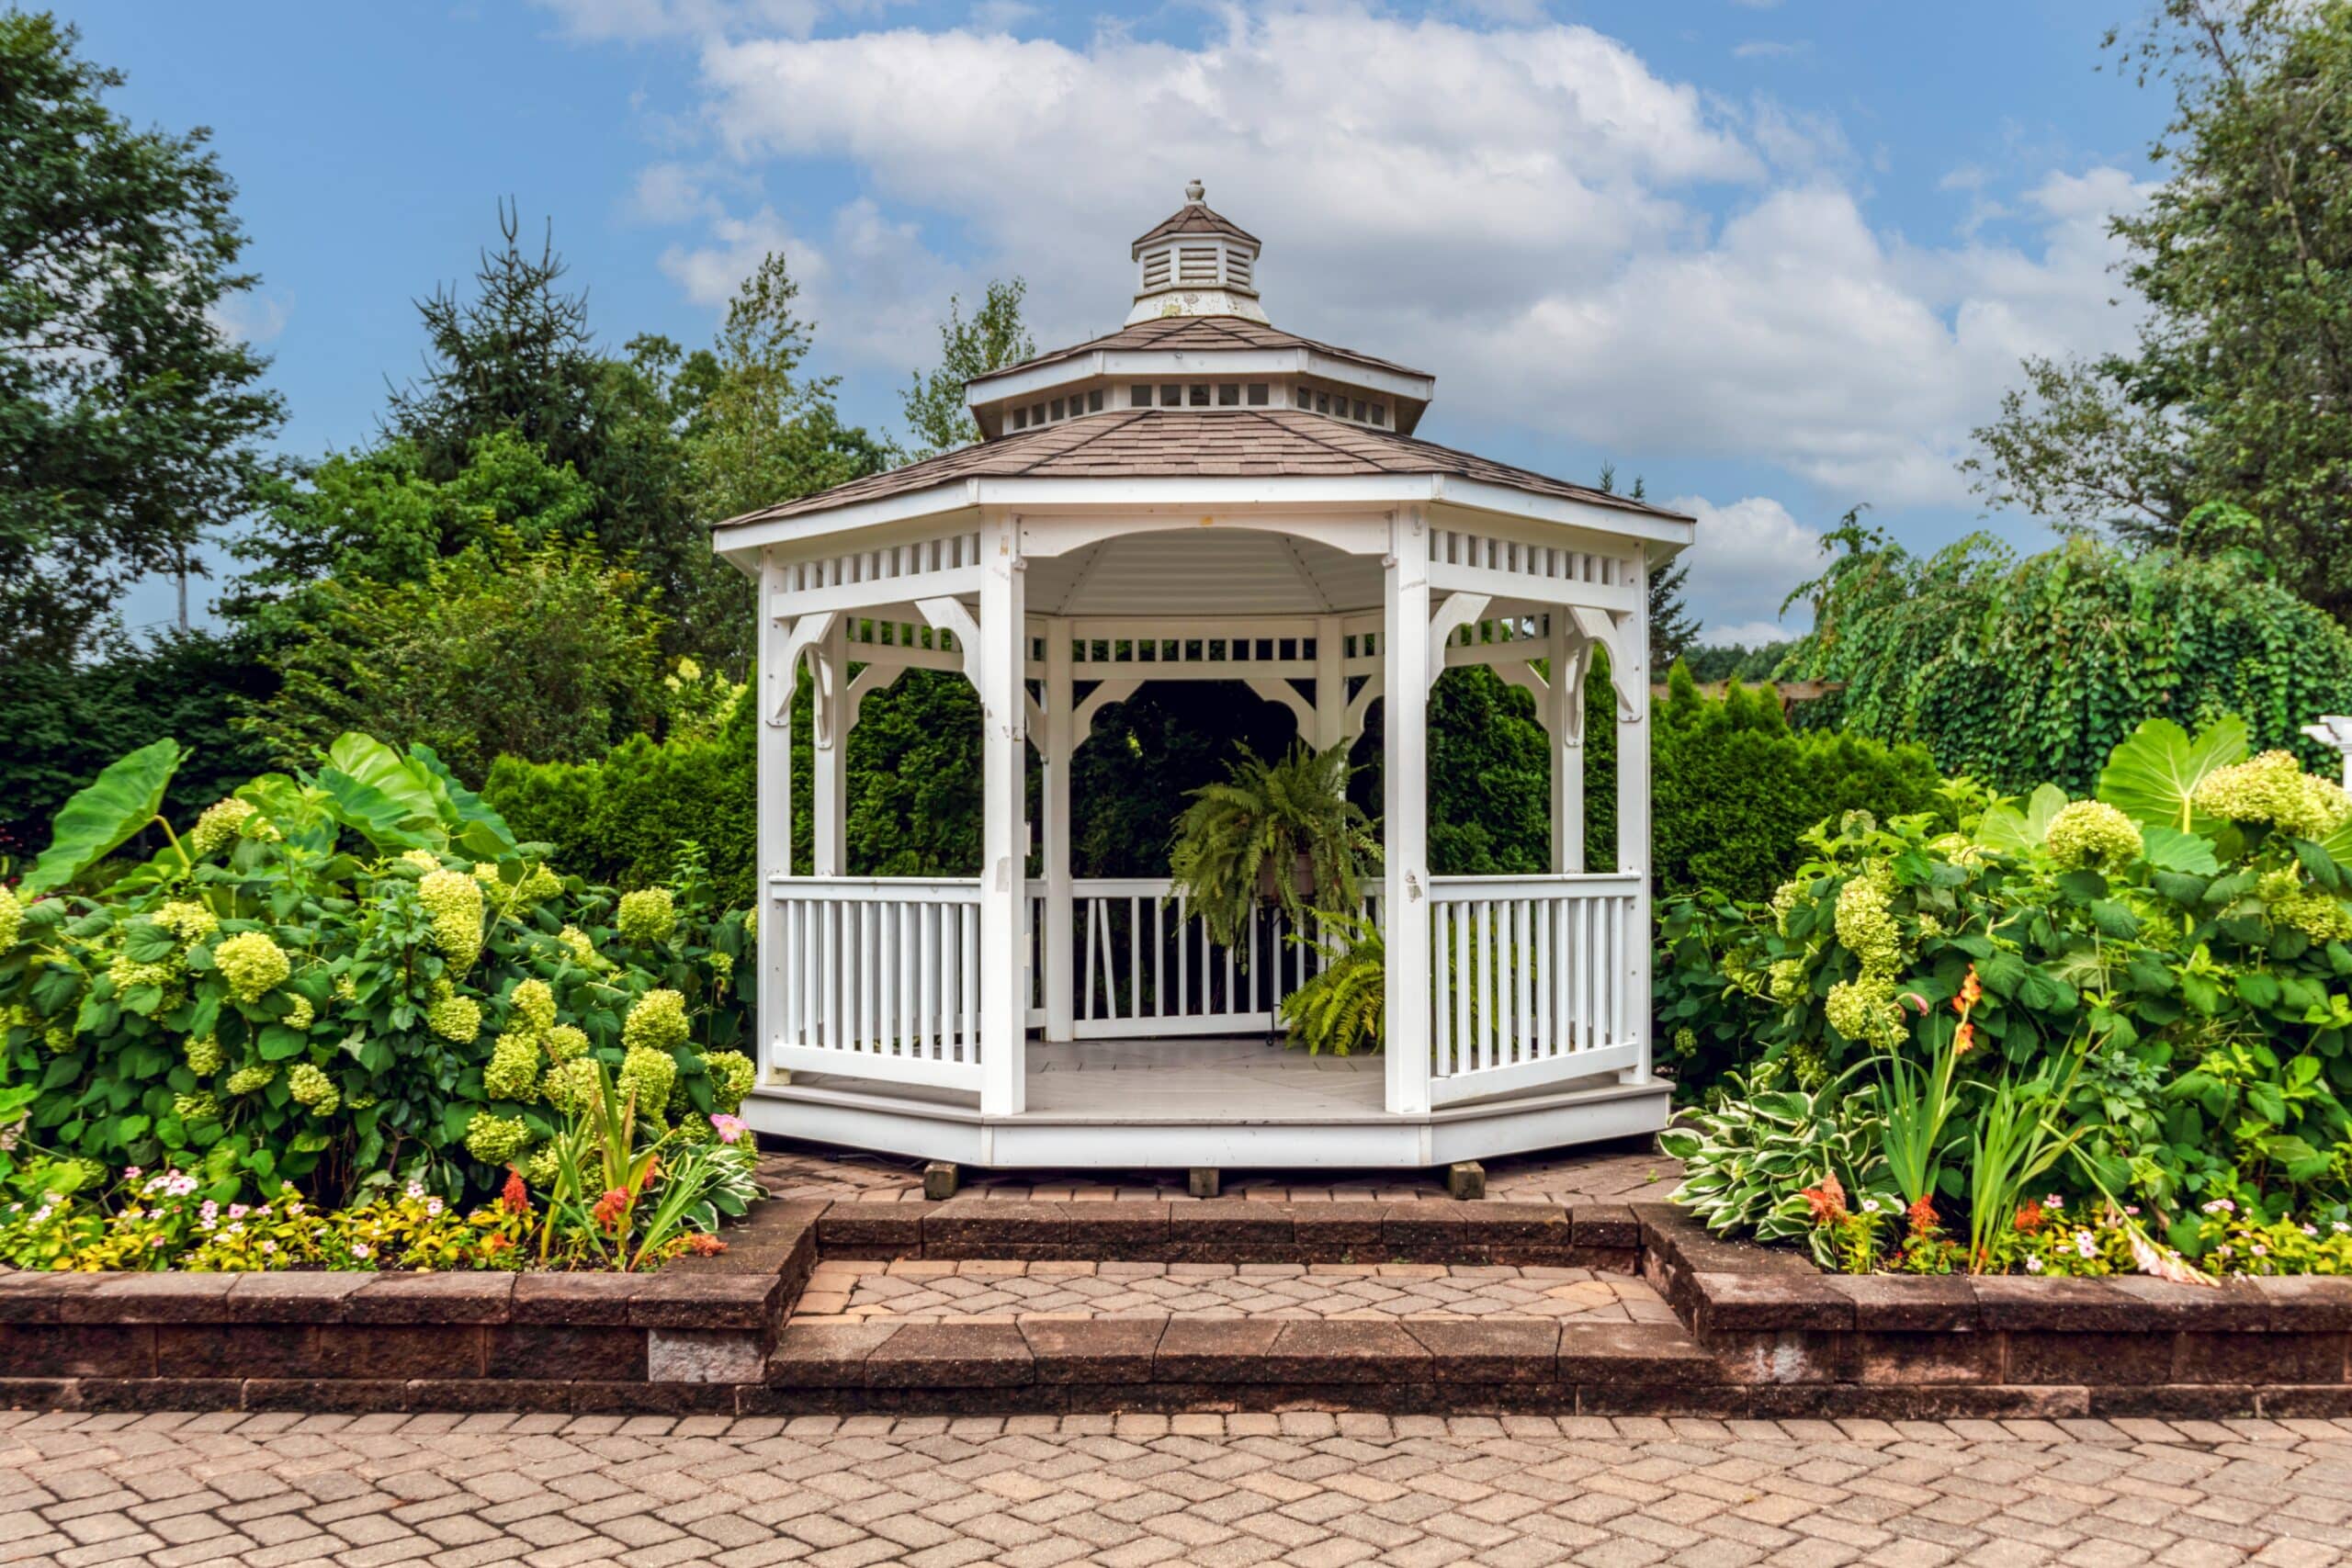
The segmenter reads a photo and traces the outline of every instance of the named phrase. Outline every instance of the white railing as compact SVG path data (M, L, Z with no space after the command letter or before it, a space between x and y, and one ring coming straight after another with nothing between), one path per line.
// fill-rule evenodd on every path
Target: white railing
M772 877L768 918L777 922L779 994L771 1065L793 1070L838 1073L977 1090L980 1080L978 881L975 879Z
M1075 1035L1080 1039L1272 1032L1279 1028L1278 1004L1328 963L1310 943L1292 941L1294 927L1277 906L1254 911L1240 943L1229 950L1212 943L1204 923L1164 878L1076 879L1072 900L1072 1018ZM1034 986L1030 1021L1042 1024L1045 1017L1043 936L1046 919L1043 883L1030 884Z
M1646 998L1634 995L1642 941L1637 905L1642 879L1634 874L1431 878L1431 1099L1440 1104L1639 1066Z

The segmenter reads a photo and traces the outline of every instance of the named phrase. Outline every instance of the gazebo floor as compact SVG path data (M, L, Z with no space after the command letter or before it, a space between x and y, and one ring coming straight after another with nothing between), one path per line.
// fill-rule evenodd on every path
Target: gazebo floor
M973 1094L831 1075L796 1074L791 1084L763 1087L744 1107L745 1117L763 1132L991 1168L1413 1168L1656 1132L1668 1119L1668 1085L1626 1086L1611 1074L1531 1094L1398 1117L1385 1112L1384 1058L1312 1056L1260 1037L1172 1037L1027 1044L1027 1109L1012 1117L983 1117Z

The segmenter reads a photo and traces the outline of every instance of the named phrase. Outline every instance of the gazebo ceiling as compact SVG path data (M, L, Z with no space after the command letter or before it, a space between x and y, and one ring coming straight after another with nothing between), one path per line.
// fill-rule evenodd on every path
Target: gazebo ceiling
M1378 558L1349 555L1320 543L1275 533L1244 529L1181 529L1123 536L1063 556L1032 559L1027 563L1026 604L1033 613L1074 616L1215 616L1307 615L1381 608L1385 570Z

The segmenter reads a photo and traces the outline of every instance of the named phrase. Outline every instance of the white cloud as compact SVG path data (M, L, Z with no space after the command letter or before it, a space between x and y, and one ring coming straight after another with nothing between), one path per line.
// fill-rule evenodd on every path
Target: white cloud
M222 335L252 345L271 343L284 332L292 313L291 298L247 292L223 296L206 313L213 328Z
M1779 500L1753 495L1720 506L1700 496L1681 496L1667 504L1695 518L1695 543L1682 558L1690 566L1685 598L1703 611L1705 640L1754 645L1802 633L1810 618L1802 606L1792 607L1784 625L1780 606L1793 587L1817 575L1821 565L1819 531L1800 523Z

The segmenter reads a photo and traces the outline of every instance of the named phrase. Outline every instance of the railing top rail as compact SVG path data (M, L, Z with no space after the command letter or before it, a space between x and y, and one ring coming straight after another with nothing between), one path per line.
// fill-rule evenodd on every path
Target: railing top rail
M1072 883L1073 894L1079 897L1164 897L1173 892L1174 885L1171 878L1125 877L1122 878L1075 878Z
M768 880L771 897L847 902L977 902L982 886L978 878L961 879L861 877L854 878L773 875Z
M1508 874L1468 876L1430 876L1430 886L1431 899L1456 900L1484 897L1575 896L1580 894L1611 897L1637 892L1644 880L1641 873L1587 873L1554 874Z

